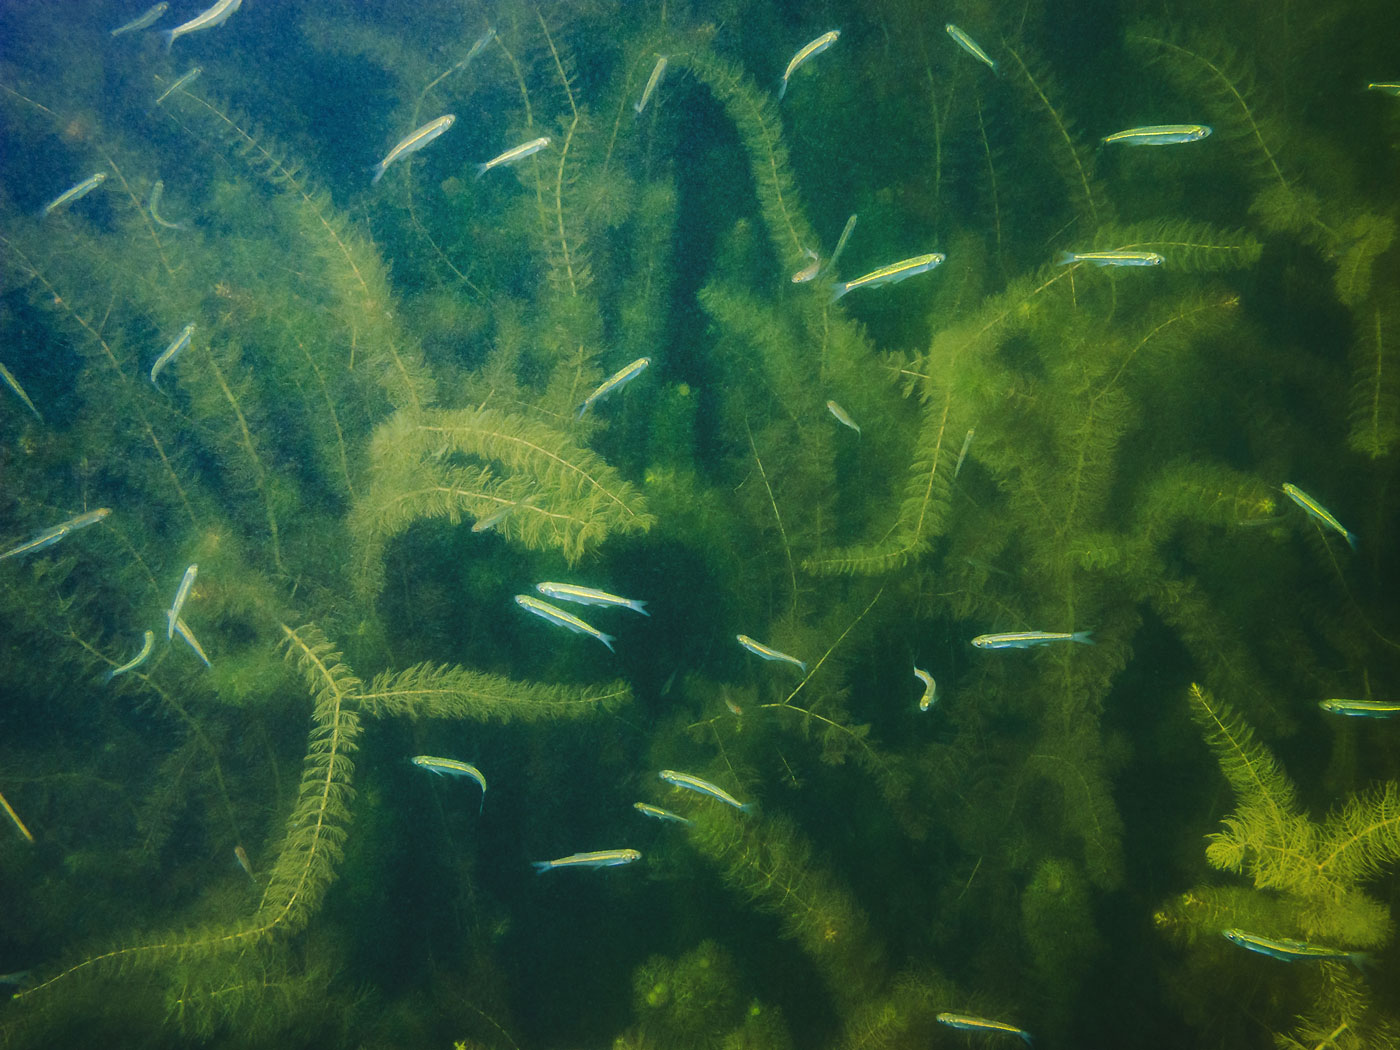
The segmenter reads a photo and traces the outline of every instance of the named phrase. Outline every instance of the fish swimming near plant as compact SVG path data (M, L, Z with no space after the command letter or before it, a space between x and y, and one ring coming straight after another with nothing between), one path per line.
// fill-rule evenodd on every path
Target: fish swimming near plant
M45 218L55 210L65 206L87 195L103 183L107 177L105 172L97 172L71 187L49 202L41 209L40 218Z
M192 589L198 570L198 564L192 564L187 567L170 608L167 613L168 627L167 636L168 640L173 638L176 623Z
M212 667L211 661L184 620L180 618L175 620L174 629L191 648L206 667Z
M150 381L156 385L159 373L168 365L189 345L192 335L196 328L195 323L189 323L181 332L166 348L154 362L150 371Z
M827 400L826 406L831 414L838 422L859 434L861 433L861 429L847 412L838 403L833 400Z
M184 35L220 26L240 8L242 0L219 0L214 5L192 19L162 34L166 51L170 50L175 40Z
M952 23L945 24L945 30L948 34L963 50L988 66L994 74L1000 75L997 63L964 31Z
M795 665L805 674L808 665L797 658L759 642L744 634L737 634L736 639L743 648L765 660L785 662Z
M1400 701L1351 700L1347 699L1325 699L1319 702L1319 708L1328 713L1343 716L1373 718L1391 718L1400 716Z
M195 66L171 83L156 99L154 104L159 105L170 95L195 79L202 73L202 67Z
M634 111L638 116L642 113L661 81L666 71L668 63L668 57L662 54L657 59L639 100L634 105Z
M440 776L466 777L475 781L480 786L482 794L479 812L484 808L484 800L487 789L487 782L481 771L473 764L458 760L427 755L417 755L410 760L414 766Z
M1082 252L1062 251L1055 257L1055 264L1060 266L1078 263L1085 263L1101 267L1109 266L1118 267L1149 267L1162 265L1166 259L1158 253L1147 251L1111 250L1109 251L1086 251Z
M142 665L149 657L154 648L155 632L148 629L144 632L143 645L135 657L123 664L108 671L104 677L104 681L109 681L117 676L124 674Z
M478 178L493 168L503 165L509 164L534 154L546 148L550 143L550 137L543 136L509 149L488 161L477 165L477 174Z
M413 131L398 142L380 162L374 167L371 185L377 184L388 167L400 158L422 149L440 136L452 126L456 118L454 114L445 114Z
M528 595L515 595L515 602L527 611L547 621L563 627L575 633L587 634L599 640L611 651L615 651L612 644L616 637L606 634L575 616L555 606Z
M1198 124L1172 124L1129 128L1106 136L1100 141L1105 145L1119 144L1131 146L1153 146L1178 144L1199 141L1211 135L1213 130L1210 126Z
M918 703L919 711L928 711L938 699L938 693L937 684L933 676L927 671L915 666L913 670L915 677L924 684L924 692Z
M142 30L153 24L163 16L170 5L163 0L149 8L143 13L134 19L110 31L110 36L115 37L125 34Z
M536 584L536 590L548 597L590 606L607 607L623 607L646 616L650 616L646 609L644 600L629 599L598 589L570 584L547 581Z
M1357 550L1357 537L1348 530L1321 504L1309 495L1290 483L1285 483L1281 488L1287 496L1317 521L1342 535L1352 550Z
M1283 961L1328 960L1345 959L1360 968L1366 964L1369 958L1366 953L1334 948L1305 941L1283 938L1272 938L1254 934L1236 928L1221 931L1224 937L1242 948Z
M592 405L615 390L639 376L651 364L651 357L642 357L632 362L608 378L582 402L577 412L580 419Z
M796 52L788 64L782 77L778 98L780 100L784 97L790 78L797 69L810 59L830 48L840 37L840 30L832 30L812 40Z
M930 253L903 260L883 267L847 282L837 282L832 287L834 301L857 289L871 288L900 282L910 277L930 271L943 263L947 257L941 253Z
M1033 1038L1029 1032L1008 1023L972 1015L948 1012L936 1014L936 1019L940 1024L966 1031L1001 1032L1018 1036L1029 1046L1033 1046Z
M672 822L684 824L693 823L690 819L660 807L648 803L636 802L633 806L638 812L647 817L665 822Z
M754 808L752 803L741 803L733 795L716 785L693 775L687 773L666 769L658 774L659 779L676 787L696 792L718 800L744 812L750 812Z
M1027 648L1059 642L1074 642L1082 644L1094 644L1092 637L1092 629L1075 632L1047 632L1043 631L1013 632L980 635L973 639L970 644L982 649Z
M52 546L74 532L101 521L111 513L110 508L98 508L79 515L53 526L48 527L37 533L27 541L0 554L0 560L21 556Z
M591 869L620 866L633 863L641 858L642 854L634 849L613 849L578 853L552 860L533 862L534 869L539 874L559 868L587 868Z

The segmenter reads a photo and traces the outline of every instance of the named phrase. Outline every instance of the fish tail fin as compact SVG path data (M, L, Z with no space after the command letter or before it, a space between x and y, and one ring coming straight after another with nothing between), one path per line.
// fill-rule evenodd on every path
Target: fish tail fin
M174 30L168 30L160 33L162 39L165 52L168 53L171 51L175 36Z
M646 616L650 617L651 614L647 611L645 607L647 603L645 600L632 600L628 602L628 607L634 611Z
M1054 264L1058 266L1069 265L1076 261L1073 253L1069 251L1060 251L1055 257Z
M1370 954L1365 952L1358 951L1347 954L1348 961L1362 973L1369 973L1374 960Z
M1095 644L1093 637L1093 629L1088 629L1072 633L1071 640L1082 644L1091 645Z
M589 400L585 400L579 407L576 418L581 419L587 411L592 402Z
M808 667L807 662L798 660L796 663L799 668L804 675L807 673Z
M1355 551L1358 549L1358 543L1356 535L1349 531L1344 530L1344 534L1346 541L1352 550Z
M490 162L476 164L476 178L480 178L492 167Z
M383 164L375 164L370 170L374 172L371 181L371 185L374 185L378 183L382 177L386 169Z
M748 813L754 812L756 808L756 803L750 802L741 805L738 807L741 812ZM688 824L691 821L687 821Z
M786 77L781 80L777 98L780 102L784 97L788 81Z
M834 302L843 297L849 289L849 285L844 282L837 282L833 284L831 301Z
M167 610L167 637L168 641L173 641L173 635L175 631L175 622L176 618L172 610Z
M110 682L115 676L115 669L109 669L102 677L102 681L104 684Z
M537 862L532 862L532 866L537 874L543 874L553 869L552 861L541 861Z
M1018 1034L1028 1047L1033 1047L1034 1045L1033 1038L1029 1032L1021 1031Z

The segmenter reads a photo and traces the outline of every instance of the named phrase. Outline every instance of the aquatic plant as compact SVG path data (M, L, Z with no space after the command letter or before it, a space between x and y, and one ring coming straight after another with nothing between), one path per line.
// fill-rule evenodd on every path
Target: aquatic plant
M15 1046L86 1040L94 1028L161 1039L292 1041L330 1016L365 1043L921 1047L946 1036L937 1015L1006 1017L1049 1039L1075 1041L1106 1009L1088 975L1142 957L1105 914L1199 834L1186 789L1173 784L1150 832L1138 797L1123 797L1137 765L1180 758L1145 727L1182 680L1228 695L1239 716L1196 693L1239 806L1210 863L1256 880L1254 889L1206 887L1169 924L1198 936L1226 916L1380 945L1389 919L1361 884L1390 865L1393 758L1344 737L1328 775L1349 800L1318 825L1261 746L1240 728L1246 717L1272 740L1319 716L1296 702L1318 689L1394 680L1386 580L1387 470L1399 430L1393 336L1396 203L1348 156L1344 134L1282 104L1278 74L1316 86L1317 63L1262 51L1232 54L1218 20L1190 33L1138 25L1101 50L1131 66L1142 109L1192 118L1214 135L1148 156L1096 147L1126 112L1086 88L1037 7L956 16L997 57L1000 78L952 44L918 5L876 4L776 100L776 57L812 27L792 27L775 5L423 4L401 26L356 6L240 12L202 52L198 35L159 49L69 35L58 12L7 13L24 44L0 68L6 156L0 319L22 337L4 351L0 523L13 543L95 506L113 513L94 526L0 566L8 689L26 699L0 748L0 785L39 841L0 857L6 885L20 887L5 952L34 969L0 1019ZM510 598L540 578L595 582L651 601L620 633L615 654L517 615ZM1289 1039L1347 1029L1384 1046L1388 1007L1365 977L1329 968ZM418 751L475 760L493 785L481 815L402 761ZM105 681L164 620L177 581L200 567L181 618L211 661L162 638L145 664ZM432 144L389 167L374 186L345 159L387 147L446 112L459 119ZM1353 561L1281 496L1291 480L1322 498L1363 537ZM529 875L529 860L635 845L644 862L612 872ZM653 778L658 768L690 769L754 805L742 813L705 798L668 798ZM933 250L947 261L905 281L837 299L837 282ZM1092 632L1094 644L972 650L972 636L1006 631ZM1159 253L1161 267L1056 264L1058 250ZM241 76L261 39L294 40L298 61ZM631 386L586 401L617 368L646 355L653 363ZM105 172L101 189L34 219L62 186ZM691 825L638 825L636 795L683 813ZM472 165L546 136L549 146L474 179ZM940 698L924 713L912 667L932 670ZM757 637L795 662L763 662L733 642ZM189 346L151 377L160 350L193 324ZM668 72L646 109L633 108L660 57ZM186 46L201 54L200 77L178 84ZM851 212L860 217L836 267L831 248Z

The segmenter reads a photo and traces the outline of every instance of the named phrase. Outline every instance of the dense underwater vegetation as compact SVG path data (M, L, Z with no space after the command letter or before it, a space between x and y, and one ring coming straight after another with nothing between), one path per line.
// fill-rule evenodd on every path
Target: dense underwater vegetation
M1395 462L1400 436L1399 98L1366 85L1400 80L1400 13L1391 2L1179 4L628 2L246 3L219 27L160 40L203 6L178 1L153 28L109 36L143 5L7 3L0 14L0 528L0 569L0 790L13 810L0 845L3 1046L881 1048L1019 1045L1014 1035L940 1024L940 1013L993 1019L1032 1032L1039 1047L1400 1047L1400 719L1335 715L1319 700L1400 700ZM512 599L556 579L647 601L647 612L570 605L614 645L530 617ZM1114 131L1160 124L1209 124L1209 137L1160 147L1100 143ZM947 259L929 272L834 298L838 283L934 251ZM531 862L614 848L641 851L636 864L534 875ZM1091 630L1093 643L975 649L977 635ZM1324 957L1291 961L1230 943L1222 930L1305 944ZM1158 266L1057 265L1060 251L1155 252ZM657 779L664 768L708 779L753 807L745 812ZM448 113L453 126L370 177L395 142ZM413 767L416 754L474 762L488 788ZM644 356L650 367L580 413L602 381ZM1331 511L1358 545L1282 492L1288 482ZM779 81L798 48L836 28L832 45ZM477 165L543 136L548 146L477 176ZM734 641L742 633L804 664L761 660ZM65 190L100 172L101 185L40 215ZM995 71L944 31L950 22L982 46ZM647 820L633 803L666 807L690 823ZM190 564L184 607L166 615Z

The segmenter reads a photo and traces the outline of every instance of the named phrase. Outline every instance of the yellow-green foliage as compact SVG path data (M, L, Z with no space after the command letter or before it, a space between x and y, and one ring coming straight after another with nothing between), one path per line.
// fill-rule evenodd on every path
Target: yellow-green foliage
M872 937L864 914L831 874L814 864L809 843L784 819L743 814L716 803L694 808L688 840L719 872L721 879L755 906L780 918L784 935L795 940L810 957L827 982L829 992L837 1002L848 1007L861 1002L880 988L885 978L879 947Z

